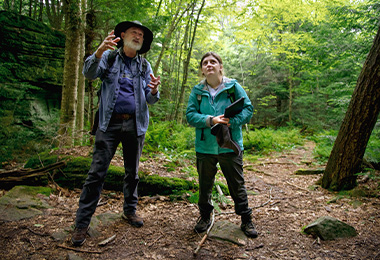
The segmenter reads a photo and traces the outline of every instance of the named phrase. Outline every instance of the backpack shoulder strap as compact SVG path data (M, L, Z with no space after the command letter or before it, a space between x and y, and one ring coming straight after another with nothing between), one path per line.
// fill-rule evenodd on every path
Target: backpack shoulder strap
M199 94L197 94L197 99L199 106L202 100L202 96Z
M111 52L108 56L107 65L108 63L108 68L112 67L113 63L115 62L117 54L118 54L119 49L118 49L111 51Z
M229 98L231 102L232 103L236 101L235 92L235 85L234 85L229 89L228 88L227 93Z
M147 65L147 60L143 57L141 57L142 61L142 73L144 76L147 70L148 64Z

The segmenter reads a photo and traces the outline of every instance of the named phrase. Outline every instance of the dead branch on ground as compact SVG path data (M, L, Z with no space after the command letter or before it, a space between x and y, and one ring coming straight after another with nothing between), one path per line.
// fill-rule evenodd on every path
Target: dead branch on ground
M100 254L104 252L100 251L94 251L82 249L70 247L62 245L57 244L59 245L56 246L61 248L70 250L78 252L89 253Z

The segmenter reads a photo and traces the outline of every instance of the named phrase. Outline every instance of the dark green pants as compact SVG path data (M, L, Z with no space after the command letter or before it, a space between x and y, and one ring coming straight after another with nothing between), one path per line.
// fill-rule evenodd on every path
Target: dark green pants
M201 215L205 214L209 214L213 211L213 206L211 202L211 196L217 170L217 165L218 161L225 178L226 178L230 194L234 202L236 215L249 215L253 212L248 206L248 201L246 189L244 184L242 152L239 156L234 153L225 153L217 155L197 153L197 167L199 178L199 199L198 204Z

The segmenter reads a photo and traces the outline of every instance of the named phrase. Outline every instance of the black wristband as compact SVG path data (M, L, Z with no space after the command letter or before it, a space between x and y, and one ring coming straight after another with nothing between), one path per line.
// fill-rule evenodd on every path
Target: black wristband
M213 118L215 117L211 116L210 119L210 126L214 125L213 124Z

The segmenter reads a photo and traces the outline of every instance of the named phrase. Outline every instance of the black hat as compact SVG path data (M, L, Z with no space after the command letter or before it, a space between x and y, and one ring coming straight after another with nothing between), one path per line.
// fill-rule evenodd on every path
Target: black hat
M144 40L141 49L137 52L140 54L146 53L150 48L150 46L153 40L153 35L152 31L148 28L144 26L140 22L136 20L137 21L125 21L120 23L116 25L114 32L115 36L121 38L121 33L124 32L131 27L136 27L142 29L144 32ZM123 46L123 40L121 39L118 43L117 47L119 47Z

